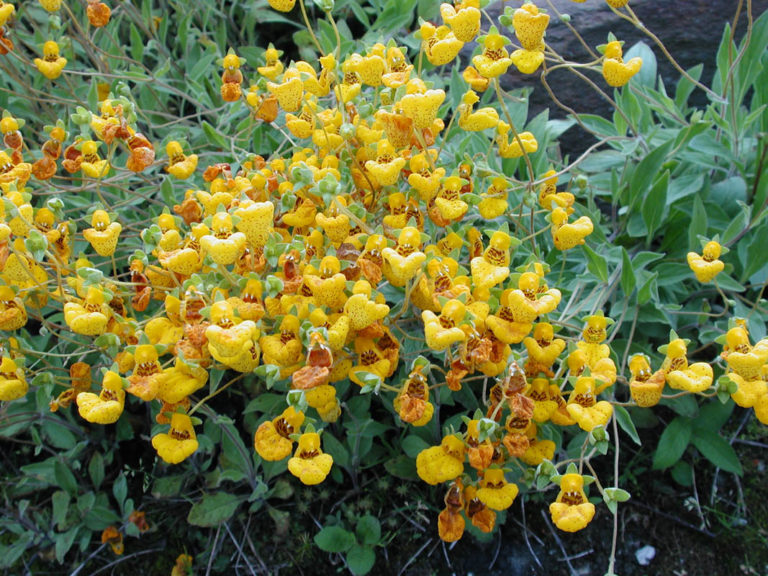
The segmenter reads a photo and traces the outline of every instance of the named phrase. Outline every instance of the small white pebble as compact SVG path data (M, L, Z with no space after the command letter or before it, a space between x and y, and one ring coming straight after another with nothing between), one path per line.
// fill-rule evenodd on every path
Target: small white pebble
M639 565L643 566L647 566L652 561L656 554L656 550L653 546L647 545L636 551L635 555L637 561Z

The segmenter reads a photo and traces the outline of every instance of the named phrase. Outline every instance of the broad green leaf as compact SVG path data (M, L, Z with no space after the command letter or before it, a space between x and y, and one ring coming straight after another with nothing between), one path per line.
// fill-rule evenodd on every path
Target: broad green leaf
M203 527L210 527L215 526L229 519L234 513L241 502L241 498L237 496L223 492L219 492L214 494L205 494L200 501L194 504L191 508L187 517L187 521L193 525Z
M354 545L349 551L346 556L347 564L351 572L356 576L362 576L368 573L373 567L375 563L375 551L370 547L366 546Z
M345 552L355 545L355 538L353 534L339 526L325 526L314 537L315 544L322 550L326 552L335 553Z
M672 467L682 456L690 442L692 429L690 420L682 417L677 417L671 421L662 434L655 452L652 467L657 470Z
M375 545L381 540L381 527L378 519L369 514L360 518L357 523L355 530L358 542L365 545Z
M349 466L350 457L349 452L342 442L339 441L333 434L326 431L323 435L322 439L324 451L330 454L333 458L334 463L344 468Z
M95 452L90 461L88 467L88 471L95 489L98 490L103 482L105 474L104 467L104 462L100 452Z
M731 472L740 476L743 475L743 469L736 453L730 444L718 434L711 430L700 428L695 430L691 438L691 442L701 453L706 458L716 466L724 471Z
M669 181L670 173L667 169L654 183L644 200L641 209L641 213L648 232L648 240L652 238L662 222L666 210L667 192Z
M636 428L628 411L622 406L617 405L614 409L615 416L618 424L623 431L638 445L642 445L638 434Z
M420 452L430 447L426 441L418 436L414 435L409 435L402 441L401 446L404 453L411 458L416 458Z
M633 207L638 205L647 201L646 195L651 186L654 181L674 142L669 141L650 152L637 166L633 173L629 188L630 196L630 206Z
M605 258L591 249L586 243L583 247L588 259L587 266L588 270L598 279L603 283L606 283L608 279L607 264Z

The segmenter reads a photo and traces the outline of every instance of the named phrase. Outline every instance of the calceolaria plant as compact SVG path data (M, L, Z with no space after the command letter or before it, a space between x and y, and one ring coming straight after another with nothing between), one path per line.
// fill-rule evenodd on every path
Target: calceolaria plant
M701 69L685 71L659 46L681 75L673 94L656 75L655 53L642 42L630 48L611 34L586 62L571 62L546 41L552 22L570 18L528 1L494 18L480 0L466 0L425 10L412 34L390 28L395 5L415 10L415 2L374 2L388 7L372 25L367 3L272 1L253 10L234 1L229 19L204 2L202 25L182 8L96 2L76 6L40 1L42 9L0 2L0 63L13 88L1 92L0 220L0 436L25 448L4 470L0 566L7 568L53 561L77 572L98 554L131 552L168 522L155 510L190 500L189 525L218 528L211 549L198 539L178 547L172 575L189 574L198 559L224 571L216 552L222 525L244 555L227 522L265 512L285 539L292 521L279 501L295 498L297 515L318 502L327 520L312 540L357 575L369 572L394 533L373 514L387 503L366 486L406 482L421 496L436 535L445 542L500 530L519 499L533 498L556 529L576 533L618 511L631 495L620 483L622 441L641 442L633 420L660 403L679 414L661 434L653 466L667 469L699 454L726 472L743 472L733 448L698 414L740 406L768 425L768 350L763 292L768 272L764 251L768 194L765 172L767 16L752 21L740 45L726 29L712 86L699 82ZM523 92L507 92L505 78L536 74L560 105L546 75L562 67L614 105L613 121L574 111L566 122L529 116ZM254 18L290 24L287 12L306 23L293 50L263 45ZM556 138L576 124L596 140L576 161L560 155ZM649 34L627 2L607 1L617 16ZM342 17L357 18L370 31L355 41ZM356 504L325 501L351 485ZM709 100L704 110L688 103L696 89ZM608 572L613 574L617 540L614 536ZM615 467L600 462L610 449Z

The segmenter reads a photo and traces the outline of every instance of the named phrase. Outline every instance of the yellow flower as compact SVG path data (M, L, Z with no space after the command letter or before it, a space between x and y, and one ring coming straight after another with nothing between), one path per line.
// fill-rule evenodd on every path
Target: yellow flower
M317 103L313 100L306 100L302 107L300 115L296 116L290 113L286 114L286 126L291 133L297 138L304 139L310 138L315 130L316 118L315 114L317 107Z
M462 73L462 77L467 84L474 90L477 92L484 92L488 87L490 82L489 79L482 75L472 66L468 66Z
M516 135L514 133L510 139L508 134L511 128L506 122L499 121L497 125L497 135L496 140L499 147L499 153L502 158L519 158L526 155L535 153L538 149L538 143L534 135L529 132L523 132Z
M387 66L384 56L384 51L385 47L381 44L374 46L375 51L363 57L357 54L352 55L353 68L357 71L363 84L376 87L382 85L383 79Z
M17 330L22 327L27 323L28 315L23 300L17 296L13 289L8 286L0 286L0 330L9 331Z
M103 210L95 210L92 216L91 225L93 227L84 230L83 234L86 239L100 256L110 256L114 254L122 227L119 223L110 221L110 218L107 212Z
M102 178L108 174L110 167L107 159L101 159L98 154L97 150L100 143L95 142L91 140L87 140L82 143L82 161L80 165L81 171L87 176L94 178Z
M12 4L0 0L0 27L4 26L15 12L15 6Z
M555 339L552 325L548 323L544 322L537 324L534 328L533 338L527 337L523 342L528 352L530 363L534 363L539 370L544 371L545 368L549 368L561 354L565 348L565 341L559 338Z
M710 283L724 268L724 263L719 259L722 248L718 242L710 241L704 247L702 256L694 252L687 253L687 261L689 266L694 273L698 281L702 283Z
M133 373L127 378L130 384L126 391L131 394L147 402L155 399L158 393L162 378L162 368L158 359L158 352L154 346L145 344L136 346L134 357L135 364Z
M629 0L606 0L607 3L612 7L617 9L623 7L627 5Z
M515 11L513 15L513 25L517 39L525 50L534 51L541 50L543 42L543 38L550 19L549 15L545 13L539 12L538 7L531 2L527 2L520 8Z
M34 63L40 72L47 78L51 80L58 78L62 73L63 69L67 63L67 59L60 56L58 43L51 41L47 41L43 47L43 59L35 58ZM3 8L10 6L13 8L10 4L6 4L0 8L1 12ZM3 19L0 12L0 22Z
M240 232L233 232L233 223L231 215L226 212L219 212L213 216L211 233L201 237L200 242L201 246L219 266L228 266L234 263L242 254L246 245L246 237L244 233Z
M326 256L321 260L319 271L319 275L308 276L305 272L304 281L311 291L315 299L317 304L333 309L341 308L347 300L347 298L344 292L346 288L346 277L341 272L341 268L339 260L334 256Z
M612 41L607 44L605 48L602 72L604 78L608 84L613 87L620 87L626 84L640 69L642 65L642 59L639 57L635 57L625 63L622 57L623 53L620 41Z
M80 415L88 422L102 424L112 424L118 420L124 409L125 393L121 377L116 372L108 371L103 376L102 389L99 395L89 392L81 392L76 399Z
M180 143L176 141L170 141L166 146L166 152L170 161L165 170L176 178L182 180L188 178L193 174L197 167L199 157L195 154L185 155Z
M279 332L272 335L262 336L258 342L263 352L265 364L273 364L285 369L289 374L294 368L298 369L298 362L300 361L302 352L302 345L299 335L299 329L300 323L298 318L293 315L286 315L281 322L279 328Z
M208 371L200 366L191 363L187 363L178 356L174 361L174 366L165 369L157 377L158 385L157 398L164 402L171 404L175 404L182 401L187 397L203 387L206 383L208 379Z
M425 328L425 338L427 346L431 349L436 351L443 350L458 342L464 342L467 338L467 334L458 326L464 319L466 312L466 307L460 300L449 300L443 307L440 316L435 315L432 311L425 310L421 313Z
M499 121L499 116L495 109L489 107L485 107L473 112L473 105L479 101L479 98L473 90L469 90L464 95L458 109L458 121L461 128L467 131L481 131L487 129L496 127Z
M352 330L359 331L366 328L375 322L384 318L388 315L390 310L389 306L383 303L379 303L371 300L372 290L371 286L366 280L361 280L356 282L353 288L353 294L346 302L343 309L345 314L349 319L349 326Z
M761 377L763 367L768 361L768 339L762 339L753 346L750 345L747 330L742 326L736 326L728 331L726 335L727 347L721 355L726 361L730 370L747 380L752 380Z
M389 88L395 89L407 83L410 77L411 72L413 69L413 65L407 63L404 53L399 47L394 46L387 49L386 53L387 71L382 77L382 81L385 86Z
M278 75L282 72L284 68L282 63L279 59L281 52L276 49L271 42L265 52L265 65L257 68L258 73L272 81L274 81Z
M570 249L585 243L585 238L593 232L594 228L592 221L588 216L582 216L572 223L568 223L568 216L566 211L558 207L551 212L552 232L555 247L562 251Z
M507 191L508 183L505 177L493 177L491 185L486 192L481 195L483 199L478 205L478 210L482 217L487 220L492 220L504 214L508 208Z
M422 201L429 202L440 188L440 183L446 172L444 168L438 167L431 171L431 166L427 154L431 155L433 163L436 158L437 154L435 150L429 148L428 152L421 152L412 156L409 163L411 173L408 177L408 184L418 192Z
M294 112L299 110L303 99L304 87L299 71L294 69L289 69L284 73L282 82L279 85L272 82L267 82L267 88L273 95L277 97L280 107L287 112Z
M768 384L763 380L758 378L747 380L735 372L727 373L728 378L735 383L739 387L731 396L737 405L744 408L756 407L768 393Z
M473 285L477 291L483 292L504 281L509 275L511 238L507 233L500 231L495 231L491 238L489 246L484 250L483 255L471 259L470 264Z
M396 155L395 148L386 138L378 142L376 160L370 160L366 162L365 168L380 186L384 186L393 185L397 183L400 173L406 162L405 158Z
M540 292L541 278L535 272L524 272L518 280L518 289L511 291L509 298L509 305L516 321L524 323L532 323L538 316L552 312L559 305L561 298L560 290L553 288Z
M440 446L435 446L422 450L418 455L416 460L417 472L420 478L429 484L434 485L454 479L461 475L464 470L465 444L458 436L450 435L443 438Z
M576 473L563 475L560 481L561 489L555 502L550 504L550 513L552 520L559 529L568 532L576 532L586 527L591 521L595 513L595 506L589 502L583 489L584 481L582 476Z
M269 5L274 9L278 11L285 12L289 12L294 8L296 0L268 0Z
M409 92L399 101L404 115L413 121L413 127L418 130L423 130L431 127L437 116L439 107L445 99L445 92L441 89L431 89L418 92ZM411 86L414 81L412 79L407 86ZM418 89L418 84L414 84L415 89Z
M426 259L426 255L420 251L421 245L421 238L419 230L413 227L406 227L400 232L397 245L394 249L387 247L380 252L384 260L384 274L393 286L403 286L419 272Z
M17 189L22 189L32 174L32 165L28 163L22 162L14 164L10 156L4 151L0 149L0 187L7 193L9 192L10 184L16 181Z
M477 491L477 498L490 509L498 511L505 510L511 506L519 491L517 485L506 481L503 469L492 468L484 471L479 484L480 488Z
M422 48L430 63L435 66L444 65L454 60L465 43L457 38L452 30L447 26L442 26L436 27L430 23L426 22L421 25L420 31L422 39Z
M301 481L304 485L315 485L323 482L329 473L333 463L333 459L331 455L323 453L321 449L321 443L319 434L313 432L302 434L298 441L298 446L294 456L288 460L288 470Z
M665 374L661 370L653 373L647 356L643 354L634 354L629 361L629 367L632 377L629 384L631 396L638 406L645 407L651 407L657 405L661 398L665 382Z
M338 418L341 412L339 402L336 396L336 391L335 387L329 384L323 384L304 391L308 406L315 408L323 421L328 422L335 422Z
M279 461L289 456L293 448L293 440L289 437L300 429L305 419L304 413L296 410L293 406L288 406L277 418L263 423L259 426L254 435L254 448L262 459L268 461Z
M702 392L712 385L713 377L713 371L711 366L706 363L700 362L689 365L688 368L681 370L674 370L668 373L666 379L671 388L695 393Z
M533 50L517 49L511 54L510 58L512 62L522 74L533 74L541 66L544 61L544 55L543 51L537 50Z
M683 339L679 338L675 338L666 346L666 350L662 349L666 355L661 368L667 375L671 372L677 370L684 370L688 368L687 353L687 342Z
M491 33L486 35L483 44L483 52L472 59L473 64L481 75L487 78L495 78L505 73L512 63L505 45L510 41L505 37L496 33Z
M418 368L410 373L400 392L394 400L393 404L402 421L406 422L418 427L426 425L431 419L434 413L434 406L429 401L429 387L426 379L421 373L421 368Z
M457 39L464 43L471 42L479 32L481 22L481 13L477 5L470 5L470 2L462 2L458 10L451 5L446 3L440 4L440 13L443 20L451 29Z
M273 229L274 212L275 208L273 203L269 201L259 202L244 201L239 204L237 209L232 213L239 220L236 226L237 230L245 234L247 240L250 246L254 248L263 248L266 244L267 240Z
M566 192L558 193L556 188L557 182L556 170L549 170L542 176L543 182L540 186L539 191L538 200L541 207L549 210L553 210L557 207L563 208L568 216L574 212L572 207L575 202L575 198L573 194Z
M0 363L0 401L8 402L25 397L28 390L28 385L25 378L23 370L9 357L3 357Z
M589 432L598 426L605 426L610 419L613 413L613 407L608 401L596 401L596 387L594 378L582 376L575 383L568 402L567 409L569 414L583 430Z
M382 381L386 378L391 375L395 368L390 360L385 357L373 339L369 338L357 338L354 344L354 348L358 358L358 364L351 367L348 375L351 381L361 387L365 386L366 383L362 380L363 373L368 372L378 375Z
M174 413L171 418L170 429L168 433L162 433L158 434L152 438L152 444L161 459L167 463L172 464L178 464L194 453L198 447L198 443L191 419L188 415L179 413Z
M82 303L70 302L64 305L64 315L65 321L71 330L77 334L92 336L103 334L106 330L108 321L111 316L111 312L109 307L105 302L104 294L97 288L92 286L88 288L87 295Z
M460 220L468 210L468 204L461 199L460 194L463 187L466 181L457 176L450 176L443 180L442 185L434 202L439 212L441 217L447 220Z

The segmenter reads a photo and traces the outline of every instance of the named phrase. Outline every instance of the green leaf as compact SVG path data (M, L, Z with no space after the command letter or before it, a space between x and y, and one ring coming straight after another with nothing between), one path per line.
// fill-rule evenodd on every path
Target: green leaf
M362 576L368 573L373 567L375 563L375 553L373 549L367 546L362 546L355 544L346 555L347 564L351 572L356 576Z
M80 526L77 526L62 534L56 535L55 553L56 559L59 563L63 563L65 556L72 546L80 530Z
M694 431L703 430L718 431L723 427L730 417L733 411L735 405L732 401L725 404L718 401L710 401L709 403L701 407L699 411L699 415L693 423L693 427Z
M55 491L52 496L52 521L60 531L64 527L66 516L69 509L70 497L68 493L63 491Z
M324 451L330 454L333 458L334 463L343 468L345 468L349 466L350 457L348 449L332 434L327 432L323 434L323 447Z
M637 166L633 172L629 190L630 194L630 206L633 207L642 202L647 201L646 194L652 183L656 177L674 142L669 141L649 153Z
M637 282L635 273L627 251L623 247L621 248L622 254L621 276L620 279L621 287L624 293L625 297L629 298L634 290Z
M694 247L698 245L698 235L707 236L708 222L706 209L699 193L694 196L691 220L688 231L688 243L689 247Z
M402 441L401 446L404 453L411 458L416 458L420 452L430 447L426 441L420 437L415 435L409 435Z
M99 489L104 479L105 472L104 471L104 462L100 452L95 452L92 457L88 465L88 471L94 487L97 491Z
M381 540L381 527L378 519L369 514L360 518L357 523L355 530L358 542L367 545L375 545Z
M314 537L315 544L322 550L326 552L335 553L345 552L355 545L355 538L353 534L339 526L325 526Z
M229 148L226 140L219 130L203 119L202 126L203 130L209 142L219 148L225 149Z
M235 512L241 501L240 497L222 492L212 494L205 494L200 501L194 504L191 508L188 515L187 520L192 525L203 527L210 527L215 526L229 519Z
M582 246L588 258L587 267L590 272L603 283L606 283L608 279L607 264L605 258L601 255L594 252L586 243Z
M614 409L616 419L620 428L625 431L632 440L638 445L642 444L635 426L629 413L623 406L616 405Z
M690 420L682 417L677 417L671 421L662 434L654 456L652 468L657 470L668 468L680 460L688 445L691 438L692 429Z
M127 481L124 474L122 472L114 482L113 487L113 494L121 510L123 509L124 505L127 495Z
M743 473L743 469L736 453L730 444L717 433L707 429L696 429L691 439L691 443L700 451L703 456L717 467L725 471L734 473L742 477Z
M653 185L650 191L645 198L642 205L641 210L642 217L647 229L649 242L659 227L663 219L666 208L667 192L669 181L670 173L667 169L662 175Z
M57 460L54 464L54 476L59 486L72 496L76 495L78 491L78 485L74 475L65 464Z

